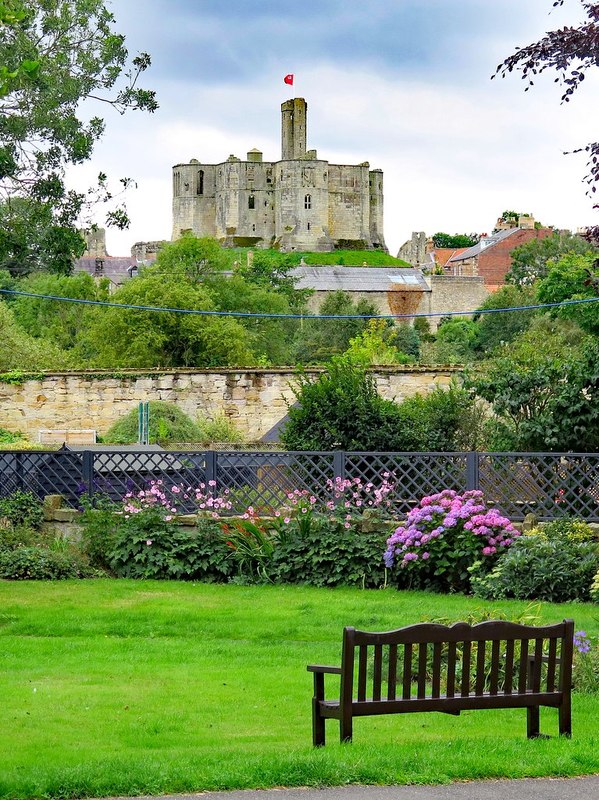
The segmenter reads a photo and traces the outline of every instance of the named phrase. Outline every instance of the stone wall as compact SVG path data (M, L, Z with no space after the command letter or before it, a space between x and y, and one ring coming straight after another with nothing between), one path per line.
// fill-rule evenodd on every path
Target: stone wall
M37 442L40 430L65 429L94 429L101 437L117 419L137 407L139 401L158 400L174 403L193 418L214 418L224 414L251 441L257 441L285 415L287 410L286 400L294 401L290 385L295 373L290 369L231 370L215 372L203 370L153 373L130 371L117 378L108 374L78 372L48 375L38 380L29 380L19 385L0 383L0 426L14 432L20 431ZM375 374L380 393L384 397L399 401L414 394L428 391L436 385L448 385L455 370L407 367L379 368Z

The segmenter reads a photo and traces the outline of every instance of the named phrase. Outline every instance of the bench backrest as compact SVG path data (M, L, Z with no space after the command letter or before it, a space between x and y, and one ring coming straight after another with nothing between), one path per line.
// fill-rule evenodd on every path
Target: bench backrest
M472 625L461 622L449 626L433 623L422 623L387 632L367 632L348 627L344 629L341 671L341 694L343 702L415 700L444 697L459 698L514 696L526 693L551 694L569 691L571 684L574 620L565 620L561 623L540 627L523 625L506 621L488 621Z

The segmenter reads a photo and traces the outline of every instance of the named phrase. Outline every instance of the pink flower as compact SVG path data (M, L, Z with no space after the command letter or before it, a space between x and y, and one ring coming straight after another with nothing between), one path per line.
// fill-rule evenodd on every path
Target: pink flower
M153 542L151 539L147 539L146 541L146 545L148 546L151 546Z

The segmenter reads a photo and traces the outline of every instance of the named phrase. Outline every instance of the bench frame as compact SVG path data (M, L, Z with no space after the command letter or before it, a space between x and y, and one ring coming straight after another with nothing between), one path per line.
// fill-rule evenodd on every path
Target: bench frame
M313 745L325 745L325 719L339 720L341 742L352 741L354 717L412 712L436 711L457 715L463 710L503 708L527 708L527 738L540 737L540 706L558 708L559 735L571 736L571 698L574 621L569 619L557 624L538 627L503 621L487 621L471 626L461 621L450 626L433 623L422 623L387 632L369 632L344 627L341 666L308 665L307 669L314 674L314 694L312 702ZM341 679L339 700L325 700L325 674L339 675ZM440 694L443 680L446 684L445 694ZM413 670L414 657L417 661L417 674ZM446 660L442 658L443 647L447 650ZM382 690L386 681L386 695Z

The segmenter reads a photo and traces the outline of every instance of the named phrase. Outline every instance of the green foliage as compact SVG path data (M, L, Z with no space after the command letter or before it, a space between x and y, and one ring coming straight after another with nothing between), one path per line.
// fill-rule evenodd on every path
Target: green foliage
M529 451L570 451L593 452L599 445L599 410L595 401L596 391L599 387L599 348L596 342L584 338L577 327L554 322L549 318L542 318L511 346L509 354L489 362L484 371L467 379L466 384L491 405L496 419L495 432L502 445L502 449Z
M299 404L288 409L289 420L281 432L281 441L287 450L391 450L398 420L397 405L379 396L374 379L364 368L338 358L333 360L316 380L312 380L300 371L292 388Z
M539 279L545 279L553 265L565 255L570 254L578 254L582 255L593 254L597 255L599 251L592 245L581 237L564 231L556 231L544 239L533 239L514 249L511 253L511 267L505 278L506 282L517 286L530 285Z
M322 514L315 514L306 530L300 527L301 519L292 520L284 538L278 542L274 552L271 575L276 582L309 584L315 586L360 586L364 588L382 587L386 581L386 573L381 555L389 532L389 522L364 529L357 518L350 527L346 528L340 519Z
M197 425L199 430L200 442L205 443L233 443L238 444L244 442L245 438L244 436L230 419L223 415L218 415L211 419L199 419Z
M594 576L591 586L590 591L590 599L595 602L599 604L599 569Z
M119 577L146 579L201 580L208 582L225 581L232 575L232 566L229 557L229 551L220 533L219 521L199 520L197 530L187 528L165 520L158 510L150 509L122 521L117 528L106 559L112 573Z
M527 329L539 312L534 310L518 311L482 314L474 318L478 323L478 329L475 345L476 349L484 358L501 346L511 343L515 337ZM520 287L506 285L491 294L482 304L481 309L485 310L510 308L515 307L533 305L537 302L534 288L524 286Z
M129 64L123 36L113 30L114 17L100 0L46 0L22 5L23 15L17 21L3 27L0 48L0 92L4 95L1 121L0 192L4 198L27 197L44 221L45 234L39 239L40 224L30 217L32 236L25 255L34 253L33 242L40 241L55 260L48 265L61 274L68 270L69 256L81 253L81 239L75 230L78 217L92 196L66 189L64 177L65 169L90 160L95 145L104 132L104 119L94 115L90 105L99 100L123 113L130 109L156 110L157 106L153 92L138 87L139 75L151 64L148 54L140 54ZM100 174L97 189L99 199L109 199L113 195L106 188L106 176ZM126 222L126 216L121 208L108 213L109 221Z
M597 285L599 278L596 268L597 262L596 255L577 255L573 254L565 255L552 265L546 277L538 283L537 295L540 303L557 303L569 300L586 299L597 297ZM596 336L599 335L599 302L578 305L564 306L553 312L562 318L570 320L577 324L584 330Z
M35 529L40 528L43 522L44 517L42 504L38 497L31 492L18 490L5 497L0 497L0 518L4 518L13 526L23 526Z
M119 367L144 368L157 367L197 367L234 366L252 363L253 356L246 343L247 335L243 325L230 318L166 312L162 313L117 307L97 309L90 313L87 330L81 344L96 366L111 368ZM216 310L214 300L207 287L188 280L182 275L165 275L151 267L119 288L111 297L112 303L200 310Z
M21 432L12 432L0 427L0 444L12 444L20 442L25 442L26 438L24 436ZM2 380L2 376L0 376L0 383Z
M37 340L26 333L19 327L9 306L4 302L0 300L0 339L2 343L0 350L0 373L8 373L15 375L13 371L22 370L25 365L29 371L35 370L68 368L70 364L70 356L51 343ZM4 374L3 379L8 377ZM7 380L3 382L11 382Z
M56 302L30 297L17 297L11 305L16 321L28 334L38 339L42 339L64 350L68 350L74 348L87 325L87 316L79 304ZM35 294L91 300L108 300L108 294L97 286L92 276L84 272L79 272L72 276L66 276L37 273L20 282L18 290Z
M545 539L538 536L521 536L502 556L489 574L481 574L474 569L471 578L472 589L476 595L488 599L500 599L512 597L519 599L534 599L551 602L585 601L590 599L591 583L599 565L599 552L596 544L585 542L576 542L560 537Z
M311 319L307 315L302 321L295 345L295 360L302 364L318 364L328 361L332 356L340 355L348 349L351 339L359 335L366 327L368 320L359 318L347 319ZM342 291L336 291L328 294L319 309L319 314L334 316L352 315L377 316L379 312L374 305L363 300L353 301L349 293Z
M272 559L277 546L277 537L270 524L261 521L248 518L241 518L222 524L222 536L233 560L237 568L238 578L248 583L268 581Z
M226 269L228 265L227 258L217 240L211 237L197 237L190 233L185 233L181 238L165 244L158 252L156 260L150 272L166 276L169 281L175 276L193 281L205 278Z
M90 572L78 559L67 552L56 551L46 548L31 546L23 546L12 550L0 550L0 578L8 580L60 580L69 578L90 577Z
M295 286L296 280L289 274L300 262L300 255L296 253L283 254L272 250L257 250L251 252L245 262L240 264L237 269L238 274L250 283L265 288L276 291L286 297L291 308L295 311L301 311L311 291L307 290L297 290Z
M167 443L171 442L190 443L204 441L201 429L176 405L161 401L149 401L149 423L150 443ZM136 407L118 420L107 432L103 437L103 441L118 444L130 444L138 441L138 408Z
M476 245L478 241L478 237L474 235L462 234L456 234L452 235L440 232L435 234L434 234L432 238L435 248L468 248Z
M397 342L395 327L384 320L370 319L362 332L350 340L349 346L344 357L353 363L366 367L377 365L388 365L412 363L414 359L399 349ZM405 334L403 338L407 343L411 344Z
M479 324L471 320L462 318L450 318L441 324L437 331L435 346L435 357L438 364L462 364L470 361L475 357L474 346L479 332Z
M13 197L0 204L0 268L7 270L11 275L19 277L39 270L58 275L70 275L73 267L73 259L82 256L85 249L85 242L79 231L72 227L62 224L54 218L52 205L35 200Z
M570 543L581 543L596 542L597 538L593 530L588 523L581 519L570 517L559 517L551 521L536 527L529 531L526 535L531 537L535 536L545 541L558 541L563 540Z

